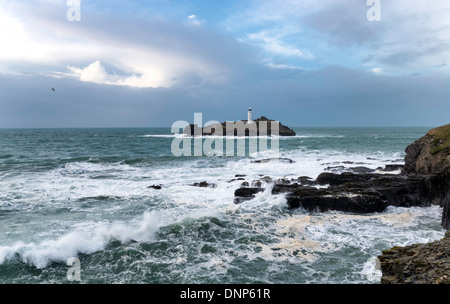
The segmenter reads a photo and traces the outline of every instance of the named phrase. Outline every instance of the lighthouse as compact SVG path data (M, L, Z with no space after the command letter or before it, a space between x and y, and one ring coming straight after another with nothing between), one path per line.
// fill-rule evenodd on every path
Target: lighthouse
M248 114L248 118L247 122L248 124L252 124L253 123L252 116L252 111L251 107L249 107Z

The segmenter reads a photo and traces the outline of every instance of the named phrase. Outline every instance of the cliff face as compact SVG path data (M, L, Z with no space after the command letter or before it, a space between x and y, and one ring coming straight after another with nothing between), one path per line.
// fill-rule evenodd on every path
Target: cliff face
M414 175L425 175L426 184L434 204L438 204L444 207L442 221L442 225L445 229L450 230L450 124L430 130L425 136L419 139L406 148L405 165L403 169L403 174Z
M450 168L450 124L430 130L425 136L419 139L406 148L406 153L404 171L405 173L410 174L430 175L441 174L448 172Z
M424 136L406 148L405 166L402 173L410 177L414 176L423 179L429 198L433 203L443 206L442 225L445 229L450 230L450 124L431 130ZM445 239L427 244L416 244L405 247L397 247L384 251L379 257L382 274L381 283L388 284L403 284L407 283L420 284L428 284L433 283L450 284L450 231L447 231Z

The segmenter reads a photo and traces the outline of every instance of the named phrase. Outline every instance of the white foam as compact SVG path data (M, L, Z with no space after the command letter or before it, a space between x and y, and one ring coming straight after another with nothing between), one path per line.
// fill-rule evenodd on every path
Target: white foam
M77 256L78 253L90 254L104 249L109 242L113 240L117 240L123 243L132 240L140 242L152 240L160 225L159 218L153 213L145 213L140 222L134 223L115 222L111 223L83 223L84 229L78 229L63 235L55 239L50 239L44 240L38 243L28 243L18 242L9 246L0 246L0 264L11 258L17 253L24 262L39 268L44 268L52 261L57 261L66 262L68 258Z

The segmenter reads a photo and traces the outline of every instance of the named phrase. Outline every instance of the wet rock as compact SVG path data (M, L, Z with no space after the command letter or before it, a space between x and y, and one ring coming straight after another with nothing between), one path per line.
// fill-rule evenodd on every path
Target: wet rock
M395 171L403 169L403 165L401 164L389 164L391 165L386 165L382 171L389 172Z
M255 163L266 163L273 162L290 163L294 163L296 162L288 158L267 158L269 159L255 160L250 162Z
M386 284L450 284L450 232L447 232L444 238L440 240L426 244L415 244L404 247L395 247L389 250L385 250L378 258L380 262L380 266L382 273L381 283Z
M263 183L259 180L256 180L252 181L252 187L254 187L261 188L262 184Z
M285 193L289 208L297 208L301 207L311 211L317 211L321 212L331 210L356 213L363 213L382 212L389 206L407 207L416 206L429 206L433 203L430 197L431 193L427 187L425 179L418 177L409 177L401 175L377 174L358 174L347 172L341 174L329 173L321 173L316 180L317 185L326 185L326 188L317 188L301 184L275 183L271 194L276 194Z
M160 185L153 185L146 187L148 188L152 188L158 190L162 189L162 186Z
M246 181L245 181L241 183L241 186L244 187L249 187L249 183Z
M246 179L242 177L238 177L240 178L235 178L228 181L230 183L236 181L243 181Z
M281 178L274 181L275 186L276 185L281 185L279 184L286 185L291 184L291 181L290 180L283 178Z
M324 171L339 172L345 171L346 167L341 165L339 166L329 166L324 169Z
M371 178L371 176L365 175L359 175L349 172L345 172L341 174L330 173L328 172L324 172L319 175L316 180L317 184L322 185L328 185L332 186L341 185L345 183L354 183L365 182Z
M235 197L234 202L235 204L239 204L245 201L253 199L257 193L265 191L263 190L265 189L254 187L250 188L244 187L246 188L240 188L235 190L234 195Z
M207 188L205 187L212 188L216 188L216 184L205 182L207 181L203 181L201 182L200 182L192 184L192 186L201 187Z
M379 193L362 190L357 190L353 189L352 192L347 192L348 189L342 188L319 188L297 185L276 185L272 190L272 194L286 193L288 208L292 209L300 207L312 212L341 211L355 213L364 213L381 212L385 210L387 206L386 202Z
M358 167L353 167L349 168L350 171L356 173L371 173L375 171L375 169L373 169L361 166L356 166Z
M266 182L266 183L270 183L274 181L273 180L271 177L267 176L262 176L264 177L260 178L260 180Z
M299 176L301 177L297 178L297 182L298 182L303 185L314 185L316 184L315 179L314 181L311 177L305 176Z

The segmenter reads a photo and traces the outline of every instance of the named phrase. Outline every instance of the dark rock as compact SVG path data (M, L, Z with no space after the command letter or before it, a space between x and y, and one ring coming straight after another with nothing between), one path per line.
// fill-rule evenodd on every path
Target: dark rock
M237 181L241 181L245 180L245 178L239 177L240 178L235 178L228 181L229 183L232 182Z
M241 183L241 186L244 187L249 187L249 183L246 181L245 181Z
M311 178L307 176L302 176L298 178L297 177L297 181L301 183L303 185L314 185L316 184L315 180L314 180Z
M205 181L201 182L192 184L192 186L201 187L215 188L216 186L216 185L211 183L211 184Z
M355 173L371 173L375 171L374 169L369 168L361 166L356 166L358 167L353 167L349 168L349 170Z
M288 158L267 158L269 159L255 160L250 162L255 163L264 163L273 162L290 163L295 163L294 161Z
M152 188L158 190L162 189L162 186L160 185L153 185L146 187L148 188Z
M262 188L249 188L245 187L247 188L242 188L236 189L234 194L235 198L234 199L234 203L237 204L241 203L244 201L250 200L254 198L256 193L262 192L265 190Z
M261 188L262 184L263 183L259 180L254 180L252 183L252 187L254 187Z
M349 172L345 172L341 174L339 174L324 172L319 175L316 180L317 184L322 185L328 185L332 186L341 185L345 183L353 183L364 182L370 179L372 177L369 175L362 175L356 174Z
M395 247L389 250L385 250L378 258L380 262L380 266L382 273L381 283L386 284L450 284L450 232L447 232L443 239L427 244L416 244L404 247Z
M345 170L347 168L344 166L329 166L325 168L324 171L339 172L341 172Z
M386 165L382 171L389 172L395 171L403 169L403 166L405 165L399 164L392 164L390 165Z
M268 176L264 176L261 178L259 179L267 183L270 183L274 180L270 177Z
M282 178L275 180L274 183L276 185L283 184L281 185L286 185L291 184L291 181L284 178Z
M238 178L242 178L247 176L244 174L236 174L235 177Z
M433 202L430 198L433 194L429 192L426 182L423 178L413 176L409 177L401 175L377 174L358 174L347 172L341 174L329 173L321 173L316 180L319 185L331 185L326 188L316 188L298 184L276 183L272 190L272 194L286 193L286 196L289 208L297 208L301 207L311 211L325 211L332 210L356 213L365 213L380 212L384 211L387 206L409 207L414 206L430 206Z

